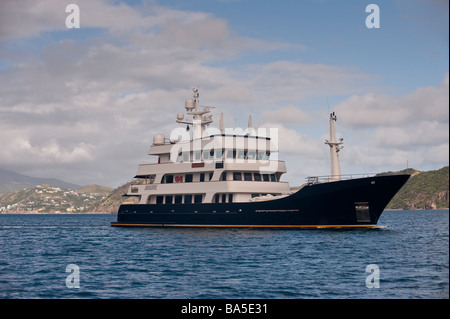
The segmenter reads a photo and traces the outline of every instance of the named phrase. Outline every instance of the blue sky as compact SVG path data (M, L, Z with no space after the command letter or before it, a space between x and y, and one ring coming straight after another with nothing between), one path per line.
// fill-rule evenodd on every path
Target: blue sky
M244 126L251 112L256 126L279 128L281 157L286 160L288 171L286 181L300 185L307 175L329 175L328 148L322 143L328 132L328 111L335 110L338 114L337 131L345 140L345 148L341 153L341 166L344 173L360 173L404 169L407 163L418 170L437 169L448 164L448 73L449 47L448 0L342 1L321 0L273 1L250 0L72 1L81 8L81 29L66 29L65 3L57 0L37 1L8 1L0 4L0 126L3 151L0 155L0 167L32 175L58 178L82 185L94 183L116 187L133 177L138 163L148 160L146 152L154 134L160 132L167 134L176 126L174 119L177 112L183 110L184 100L190 96L192 86L200 89L201 103L217 105L215 119L224 110L226 124ZM367 4L376 3L380 9L380 29L368 29L365 24Z
M365 25L365 19L369 14L365 12L366 6L374 1L351 0L347 1L306 1L231 1L227 2L203 1L194 2L197 8L202 8L216 16L226 19L238 34L270 41L278 41L300 45L305 48L274 52L256 57L256 62L267 62L282 59L301 61L305 63L326 63L336 65L355 66L365 72L379 75L383 84L398 88L400 91L431 84L438 85L440 80L438 75L448 68L448 61L443 63L448 55L448 30L443 23L448 22L448 12L443 12L440 6L430 1L379 1L375 2L380 7L381 29L368 29ZM188 10L193 8L185 1L169 2L171 6ZM254 57L248 57L250 63Z

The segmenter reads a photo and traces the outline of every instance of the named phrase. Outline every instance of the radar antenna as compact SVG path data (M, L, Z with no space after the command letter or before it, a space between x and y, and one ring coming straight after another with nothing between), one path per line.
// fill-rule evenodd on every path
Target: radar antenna
M186 111L188 115L192 115L192 120L186 119L179 113L177 116L177 122L187 124L193 126L193 139L199 139L203 137L206 125L208 125L213 122L212 115L204 115L210 112L210 108L215 108L212 106L200 106L204 109L200 111L199 98L199 93L197 88L193 88L193 99L186 99L185 105Z

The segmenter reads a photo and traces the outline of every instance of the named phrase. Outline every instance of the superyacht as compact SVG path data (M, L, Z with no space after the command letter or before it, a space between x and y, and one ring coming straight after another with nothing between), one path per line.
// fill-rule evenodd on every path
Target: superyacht
M247 129L224 129L222 112L218 129L207 127L212 123L211 106L200 106L199 93L195 87L193 97L185 101L186 116L182 111L177 114L176 122L187 126L175 128L167 138L161 133L155 134L148 154L157 158L153 163L139 165L136 176L140 184L131 185L125 195L133 200L118 207L117 221L110 226L137 227L265 227L275 228L376 227L378 219L389 202L411 176L406 174L379 176L346 177L340 174L339 152L342 148L343 140L335 137L336 114L331 112L329 120L330 139L324 142L330 147L331 175L309 177L303 186L293 191L287 182L280 180L286 172L285 162L278 159L278 138L276 129L267 130L253 129L250 116Z

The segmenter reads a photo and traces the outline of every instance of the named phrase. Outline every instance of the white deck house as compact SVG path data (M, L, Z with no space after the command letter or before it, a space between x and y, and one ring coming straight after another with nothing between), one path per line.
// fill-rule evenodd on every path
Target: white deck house
M212 116L208 115L210 107L204 107L200 111L198 90L194 89L194 98L186 100L185 106L188 115L192 116L192 120L184 119L184 114L180 112L177 116L177 122L193 126L192 138L186 139L167 139L161 134L156 134L148 154L158 157L158 163L139 165L136 178L145 179L145 184L129 186L127 196L137 196L139 204L212 203L246 202L258 200L267 200L286 195L291 192L287 182L280 182L281 175L286 173L286 167L284 162L277 159L278 151L277 144L272 141L270 137L257 136L251 126L251 117L249 121L249 127L245 134L224 134L222 116L220 122L220 134L208 135L205 126L213 122Z

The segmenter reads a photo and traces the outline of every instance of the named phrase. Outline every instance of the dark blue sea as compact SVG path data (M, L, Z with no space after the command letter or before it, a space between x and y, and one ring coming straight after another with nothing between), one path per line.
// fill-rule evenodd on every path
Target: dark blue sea
M110 227L110 222L115 220L116 215L0 215L0 298L7 299L42 298L108 298L221 299L255 298L260 299L367 299L404 299L435 299L449 298L449 210L427 211L384 211L376 229L320 229L292 230L258 229L122 228Z

